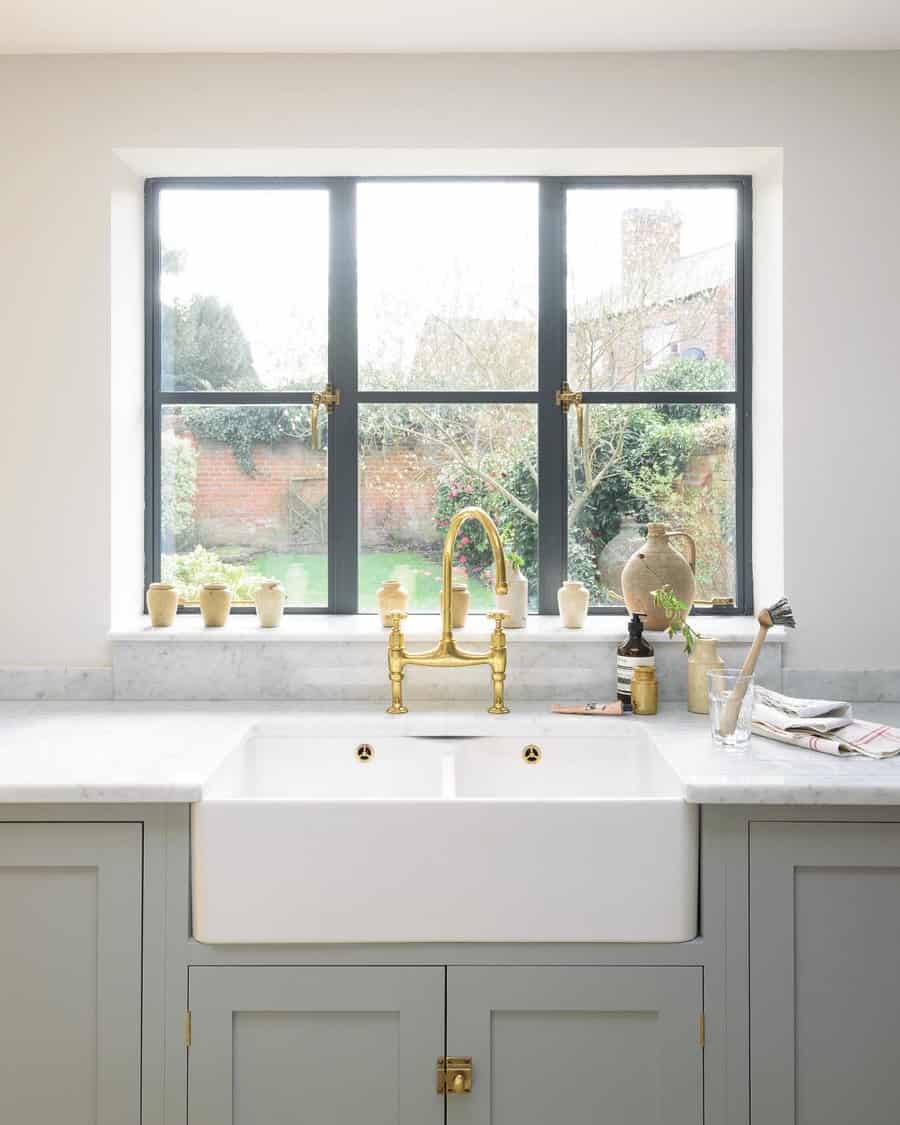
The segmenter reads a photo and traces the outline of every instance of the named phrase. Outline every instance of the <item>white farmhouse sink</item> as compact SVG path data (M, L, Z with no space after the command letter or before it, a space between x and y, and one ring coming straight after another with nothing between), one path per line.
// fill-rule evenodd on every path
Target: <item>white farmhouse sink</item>
M361 739L267 732L258 728L227 758L192 811L194 936L207 943L409 942L463 941L634 942L690 940L697 932L698 838L697 809L685 803L676 777L640 730L620 738L548 737L538 740L543 756L533 765L522 759L527 738L372 738L372 759L360 762L356 751Z

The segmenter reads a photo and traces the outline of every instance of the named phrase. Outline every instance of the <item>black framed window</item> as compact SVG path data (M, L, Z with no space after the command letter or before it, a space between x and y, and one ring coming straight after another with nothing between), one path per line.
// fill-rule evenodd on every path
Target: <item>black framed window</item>
M529 580L532 611L556 613L556 590L567 575L589 585L592 612L623 612L616 596L621 568L650 520L688 529L698 541L698 598L718 602L714 612L744 612L752 607L750 556L750 387L751 181L747 176L667 178L239 179L155 179L146 184L147 421L146 580L174 580L189 610L203 581L226 580L240 612L261 577L281 579L291 612L374 612L376 590L383 580L397 577L409 588L411 611L437 611L442 533L453 510L473 502L488 509ZM456 563L468 579L474 611L492 607L489 552L480 527L464 527Z

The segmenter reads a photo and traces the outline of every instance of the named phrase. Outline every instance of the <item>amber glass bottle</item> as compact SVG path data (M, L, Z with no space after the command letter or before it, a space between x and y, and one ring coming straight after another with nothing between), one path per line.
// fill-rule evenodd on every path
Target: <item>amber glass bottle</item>
M617 697L626 710L631 710L631 682L635 667L648 666L655 667L655 659L653 646L643 638L643 623L639 614L634 614L628 624L628 636L617 648Z

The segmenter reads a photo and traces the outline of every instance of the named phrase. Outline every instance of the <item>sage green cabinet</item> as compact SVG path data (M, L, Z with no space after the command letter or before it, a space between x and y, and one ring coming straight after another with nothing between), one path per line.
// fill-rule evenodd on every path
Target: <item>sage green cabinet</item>
M436 1059L444 1052L444 969L437 967L200 967L190 968L191 1044L189 1054L189 1125L383 1125L443 1125L443 1100L435 1092Z
M447 1125L570 1125L598 1122L608 1125L698 1125L702 1120L702 1047L699 1036L702 1007L702 969L691 967L541 967L452 967L448 969L447 1006L447 1054L473 1057L473 1082L471 1094L448 1096Z
M698 1037L702 1000L702 969L691 967L352 967L204 966L190 968L189 1125L296 1125L445 1125L458 1125L540 1125L602 1121L608 1125L701 1125L702 1048ZM436 1091L436 1061L442 1054L473 1058L472 1092L442 1096Z
M21 1125L139 1125L141 1106L141 825L123 823L18 823L0 823L0 1121Z
M851 1121L870 1125L897 1125L900 1108L900 823L771 823L761 822L750 825L750 1018L752 1125L846 1125Z

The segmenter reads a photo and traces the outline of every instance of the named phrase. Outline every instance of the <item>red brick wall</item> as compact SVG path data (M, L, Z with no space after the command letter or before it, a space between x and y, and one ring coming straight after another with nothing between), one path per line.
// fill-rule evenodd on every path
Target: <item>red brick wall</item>
M326 454L314 451L299 442L285 441L274 445L260 444L253 447L254 474L246 474L227 444L203 439L194 441L198 456L194 512L198 541L208 548L226 545L251 546L258 550L318 549L311 539L298 543L292 532L290 514L290 481L295 480L294 491L313 506L327 495ZM366 456L361 474L360 503L360 539L364 548L416 546L440 541L434 522L434 489L439 466L414 450L399 450Z

